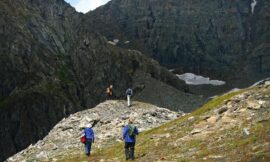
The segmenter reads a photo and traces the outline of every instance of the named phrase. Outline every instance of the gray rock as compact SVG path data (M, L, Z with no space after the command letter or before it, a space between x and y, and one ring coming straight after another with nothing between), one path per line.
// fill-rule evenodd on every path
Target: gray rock
M249 129L248 128L244 128L243 131L245 134L245 135L249 136L247 135L250 135Z
M192 116L187 119L190 121L194 121L196 119L194 118L196 117Z
M72 148L76 153L80 154L80 148L83 146L80 142L80 136L83 131L79 128L82 121L73 119L80 119L84 121L93 121L93 118L98 118L98 123L93 127L95 134L96 139L94 145L95 147L99 147L108 145L108 140L112 142L117 142L121 136L122 130L124 125L128 123L129 118L135 118L135 124L140 132L145 131L158 126L162 124L171 120L176 119L179 114L175 112L149 104L133 101L134 105L130 108L126 107L126 101L118 101L107 101L96 106L95 108L89 109L73 114L59 122L49 133L44 139L20 152L11 158L6 161L20 161L23 159L30 159L34 158L41 161L47 158L53 158L63 154L64 154L67 148ZM157 135L156 138L168 138L171 136L168 134L161 135ZM154 113L155 112L156 116L149 115Z
M202 129L194 129L189 133L192 135L194 135L202 132Z
M265 84L265 86L270 86L270 81L266 81Z
M227 111L229 109L226 107L222 107L218 109L217 112L219 114L221 114Z
M262 103L257 102L259 101L254 100L250 100L248 101L247 102L247 108L250 109L257 110L261 108L262 107Z

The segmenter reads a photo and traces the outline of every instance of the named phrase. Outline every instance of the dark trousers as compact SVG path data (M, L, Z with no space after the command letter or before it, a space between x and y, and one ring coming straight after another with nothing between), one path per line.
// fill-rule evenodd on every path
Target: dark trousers
M125 150L126 160L131 160L129 159L134 160L135 159L134 155L135 147L135 142L125 142Z
M106 99L109 100L113 100L114 98L114 96L109 94L108 93Z
M85 153L88 157L89 156L91 151L92 141L91 139L86 139L85 148Z

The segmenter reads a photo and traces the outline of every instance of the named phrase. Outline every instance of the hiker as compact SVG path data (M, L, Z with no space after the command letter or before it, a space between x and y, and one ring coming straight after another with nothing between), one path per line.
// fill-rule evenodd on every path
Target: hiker
M129 87L126 91L127 100L127 104L129 108L131 105L131 99L130 101L132 94L133 96L133 90L130 88Z
M84 136L85 140L84 142L82 141L85 145L85 154L88 156L90 156L92 143L94 143L95 138L94 137L94 132L92 128L92 125L90 124L88 124L85 128L83 132L83 135L81 136Z
M133 125L134 121L133 119L129 119L129 120L128 124L124 127L123 132L123 138L125 142L125 147L124 145L125 151L126 160L133 160L135 159L134 155L135 147L136 137L138 134L139 133L137 127Z
M110 100L108 99L112 99L113 95L113 85L110 85L107 89L106 91L107 95L107 99Z

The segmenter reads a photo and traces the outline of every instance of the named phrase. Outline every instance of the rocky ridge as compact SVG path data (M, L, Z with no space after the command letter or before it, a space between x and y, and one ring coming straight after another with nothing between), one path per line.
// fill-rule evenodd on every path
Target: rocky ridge
M66 154L75 155L83 152L83 146L80 142L80 138L83 128L89 123L95 123L93 128L94 130L96 139L92 149L96 151L99 148L112 145L121 142L121 134L123 126L126 124L129 118L135 118L135 124L141 132L154 128L172 120L184 114L181 113L176 113L164 108L160 108L156 106L149 104L138 102L133 102L131 107L127 107L125 101L110 100L100 104L93 108L73 114L59 122L49 133L45 138L32 145L15 155L6 160L9 161L57 161L59 156L59 155Z

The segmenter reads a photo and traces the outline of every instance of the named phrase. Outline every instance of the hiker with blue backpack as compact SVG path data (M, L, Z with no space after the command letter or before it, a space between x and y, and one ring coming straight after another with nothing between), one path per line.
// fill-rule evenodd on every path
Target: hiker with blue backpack
M90 124L88 124L85 128L82 134L81 140L82 144L83 142L85 146L85 154L88 156L90 156L91 151L92 143L94 143L95 138L94 137L94 132L92 128L92 125Z
M133 94L133 90L130 88L129 88L126 90L127 102L128 107L132 106L131 105L131 97Z
M128 124L124 127L123 132L123 138L125 142L125 147L124 145L125 151L126 160L133 160L135 159L134 155L135 149L136 137L139 133L137 127L133 125L134 121L133 119L129 119L129 120Z

